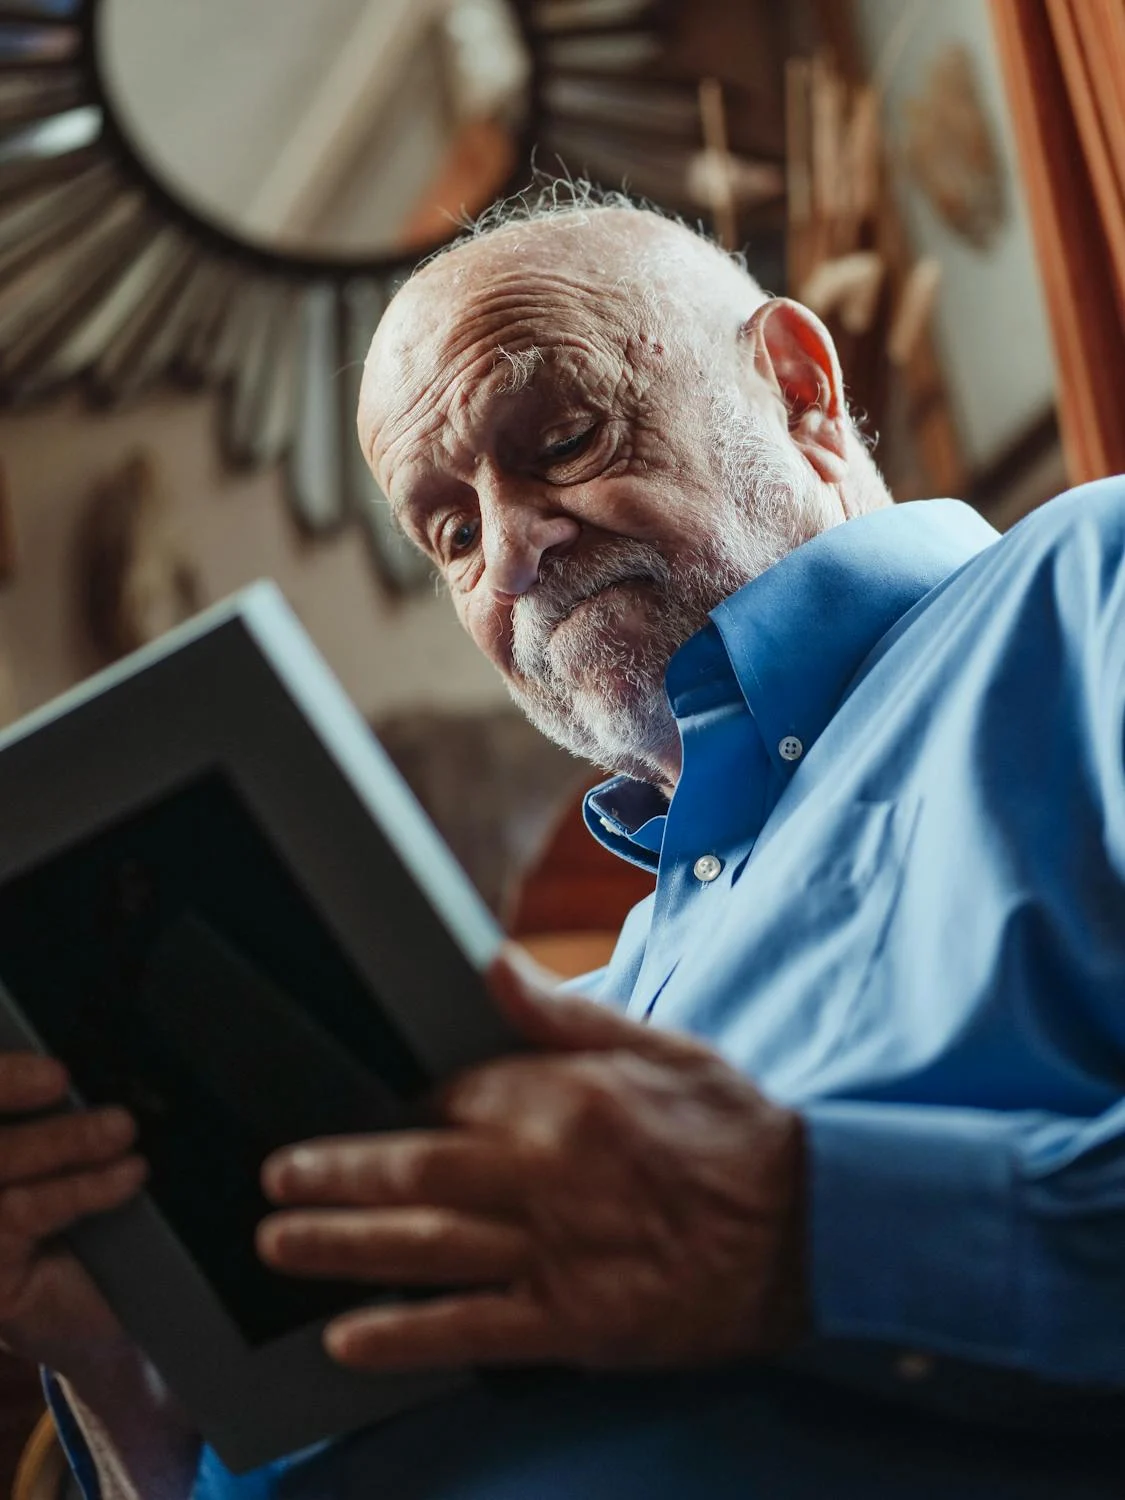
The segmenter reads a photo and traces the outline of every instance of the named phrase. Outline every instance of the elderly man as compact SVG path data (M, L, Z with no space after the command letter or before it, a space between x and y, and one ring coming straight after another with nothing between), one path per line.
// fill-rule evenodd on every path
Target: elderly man
M486 1367L475 1388L239 1482L220 1470L52 1233L135 1192L143 1174L120 1114L10 1127L0 1138L5 1256L0 1305L7 1342L55 1369L55 1407L89 1489L114 1497L558 1497L1111 1496L1122 1481L1098 1429L1121 1423L1125 1365L1125 486L1111 481L1054 502L1002 540L968 508L949 500L895 508L847 413L838 358L823 326L795 302L767 298L741 268L689 231L645 211L583 202L494 221L422 270L394 300L373 342L360 415L361 442L402 526L441 570L460 620L543 731L617 773L587 801L591 831L618 854L659 872L656 893L631 914L609 967L585 985L598 1004L554 993L513 958L495 974L496 995L534 1047L456 1080L442 1094L446 1130L307 1144L268 1161L263 1180L279 1211L260 1227L260 1254L283 1272L457 1286L455 1294L341 1316L325 1335L333 1357L360 1370L425 1365ZM47 1103L62 1085L53 1065L10 1057L0 1095L10 1110Z

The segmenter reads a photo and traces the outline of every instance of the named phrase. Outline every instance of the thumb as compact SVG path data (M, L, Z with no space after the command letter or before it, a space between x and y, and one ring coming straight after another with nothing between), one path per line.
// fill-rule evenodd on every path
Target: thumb
M507 1019L526 1040L538 1049L559 1052L612 1050L620 1047L647 1054L663 1054L676 1049L677 1039L626 1019L614 1010L579 996L559 993L556 979L517 944L506 943L486 975L490 992Z

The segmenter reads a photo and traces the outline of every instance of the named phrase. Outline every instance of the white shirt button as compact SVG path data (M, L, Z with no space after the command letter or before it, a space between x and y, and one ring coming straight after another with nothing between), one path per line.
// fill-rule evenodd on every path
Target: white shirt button
M713 854L705 854L697 859L693 867L695 876L701 883L709 883L716 879L721 872L723 865L722 861Z
M780 742L778 748L779 753L784 760L791 762L798 760L803 754L804 748L800 739L794 736L786 736Z

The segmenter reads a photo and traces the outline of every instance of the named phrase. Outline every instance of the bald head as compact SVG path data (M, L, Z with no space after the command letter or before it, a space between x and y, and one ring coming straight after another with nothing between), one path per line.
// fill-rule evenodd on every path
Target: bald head
M712 243L682 225L643 208L574 208L512 223L456 245L424 265L393 298L376 332L366 365L359 415L361 439L368 453L382 385L420 374L420 361L432 345L454 340L459 315L473 304L483 281L499 276L510 285L522 277L570 280L578 294L594 299L600 316L615 314L622 325L661 331L662 341L710 355L733 342L740 326L767 300L764 291L742 266Z
M596 207L557 213L496 228L441 255L418 272L393 300L376 332L365 371L359 422L364 451L403 528L441 570L460 618L534 722L562 744L600 763L672 783L678 772L679 738L663 690L663 672L674 649L703 625L717 603L811 536L855 512L858 445L848 422L838 361L830 337L812 314L785 299L770 299L740 266L693 232L646 211Z

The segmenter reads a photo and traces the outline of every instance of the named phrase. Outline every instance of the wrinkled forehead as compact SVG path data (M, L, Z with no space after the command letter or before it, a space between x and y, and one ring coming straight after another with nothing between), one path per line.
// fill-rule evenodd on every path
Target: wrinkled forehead
M477 376L534 350L549 351L561 342L588 351L591 356L618 354L639 320L636 285L620 266L601 265L591 254L550 255L538 244L527 245L514 235L495 235L496 244L462 247L424 269L395 297L376 332L366 364L360 415L360 436L369 455L380 430L395 423L398 414L440 386L449 375L470 367Z

